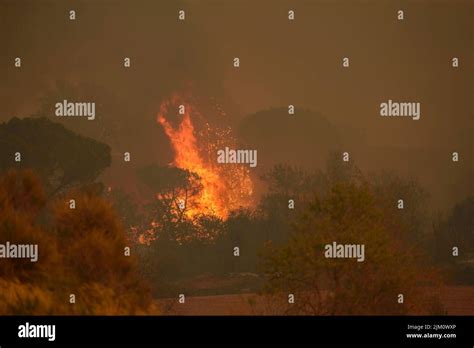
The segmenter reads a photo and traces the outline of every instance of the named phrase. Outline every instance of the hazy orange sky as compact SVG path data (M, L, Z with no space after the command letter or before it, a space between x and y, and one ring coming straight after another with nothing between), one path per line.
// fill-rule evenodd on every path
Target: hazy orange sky
M339 130L362 166L369 169L394 168L401 173L417 177L434 192L434 201L441 206L452 203L472 190L472 153L474 79L473 2L453 0L439 1L308 1L298 0L286 1L200 0L178 1L77 1L72 5L58 0L38 1L20 1L0 0L0 44L2 48L0 59L0 120L5 121L14 116L27 116L41 109L40 98L53 94L56 80L79 86L79 94L103 101L101 112L108 115L94 124L65 125L94 137L109 132L114 152L129 148L144 155L163 157L165 140L154 119L160 103L165 96L193 81L195 90L204 98L215 97L228 116L228 123L236 127L243 118L262 109L292 105L317 111ZM389 99L421 102L421 119L417 122L406 119L387 119L379 117L379 104ZM446 163L452 151L459 151L464 160L453 173ZM185 23L177 21L178 9L186 9ZM123 57L132 57L132 68L123 69ZM456 70L450 66L452 57L459 57L460 65ZM405 10L405 21L397 21L397 9ZM13 66L14 57L22 57L21 70ZM287 18L288 9L294 9L296 20L291 22ZM232 68L233 57L240 57L241 68ZM342 68L342 57L350 57L350 68ZM68 13L74 7L78 19L70 22ZM298 138L298 134L289 134L287 141Z

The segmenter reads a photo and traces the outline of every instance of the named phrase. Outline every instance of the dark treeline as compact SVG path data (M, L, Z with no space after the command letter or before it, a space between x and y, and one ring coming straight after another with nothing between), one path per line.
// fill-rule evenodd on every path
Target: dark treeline
M13 119L0 126L3 144L0 158L2 206L0 235L6 240L31 235L41 243L49 245L43 267L31 272L26 268L12 272L5 268L1 276L3 294L2 313L143 313L157 311L147 297L175 297L178 291L186 291L188 295L251 292L259 292L269 297L291 292L305 300L290 309L283 303L277 313L309 314L394 313L442 313L443 309L437 300L422 295L419 290L422 285L437 288L442 284L474 284L472 262L474 243L472 232L474 203L472 196L458 203L451 212L433 214L428 208L429 194L416 180L403 178L388 172L364 173L352 162L343 162L340 152L329 153L324 170L309 170L294 165L278 164L261 177L262 195L254 208L233 211L226 220L206 214L187 217L186 212L191 206L179 207L178 200L184 192L190 198L201 190L200 179L194 172L154 163L137 170L140 198L119 189L108 189L99 180L101 171L110 165L110 148L106 145L76 134L45 119ZM367 248L367 261L362 265L323 258L324 245L336 240L363 243ZM72 310L54 304L55 295L67 298L77 284L85 284L75 292L91 300ZM394 299L400 292L410 297L406 307L398 307ZM71 196L75 198L77 207L74 212L66 206ZM123 260L124 247L130 247L132 258ZM128 296L133 287L139 288L138 297ZM14 152L21 152L21 160L16 162ZM12 304L9 296L17 296L18 303ZM31 301L40 305L27 309ZM94 288L95 298L86 292Z

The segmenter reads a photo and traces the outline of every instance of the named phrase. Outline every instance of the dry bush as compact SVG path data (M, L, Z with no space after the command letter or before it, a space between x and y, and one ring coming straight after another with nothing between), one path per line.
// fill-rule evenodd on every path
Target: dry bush
M268 281L265 289L266 295L284 299L290 293L295 295L295 303L282 306L279 314L338 315L395 315L415 313L436 314L443 311L435 300L427 301L421 286L439 286L439 278L435 271L427 267L411 247L394 238L385 225L384 217L368 187L351 183L340 183L334 185L325 197L316 197L302 217L295 225L295 232L287 245L279 248L269 247L265 254L263 268ZM335 241L339 244L365 244L365 262L358 262L354 259L326 258L324 254L324 246ZM404 294L404 304L398 303L398 294Z
M21 282L17 279L7 280L0 278L0 314L5 315L23 315L27 314L32 315L49 315L56 312L57 302L54 295L51 291L42 289L40 286Z
M124 254L124 248L128 245L125 233L111 206L97 194L90 191L75 190L46 206L40 183L30 171L10 171L0 179L0 242L9 241L14 244L38 244L39 254L38 262L32 262L28 259L0 259L0 314L130 314L157 313L157 309L153 304L150 289L139 277L135 258ZM73 197L76 201L76 209L70 209L66 197ZM76 304L69 303L69 294L76 294ZM38 215L40 211L42 215L51 217L39 222Z
M38 262L32 262L28 259L1 259L0 277L7 279L17 278L21 281L46 281L51 278L51 270L59 267L60 258L56 248L56 241L52 235L44 230L36 221L39 211L44 208L45 200L40 183L31 171L24 171L20 172L8 171L0 180L0 240L2 244L8 242L18 244L38 244Z

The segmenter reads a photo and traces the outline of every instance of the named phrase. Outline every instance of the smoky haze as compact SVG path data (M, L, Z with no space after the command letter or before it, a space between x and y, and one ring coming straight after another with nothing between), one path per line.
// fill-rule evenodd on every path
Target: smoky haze
M112 165L103 176L111 185L130 186L137 168L151 162L169 163L173 157L168 139L155 120L162 99L177 90L189 90L210 122L231 126L245 145L264 151L260 156L258 172L262 173L274 163L285 162L312 168L323 167L325 155L332 150L347 151L361 168L368 170L389 170L417 179L430 191L433 208L447 209L472 192L472 154L474 76L473 3L469 1L333 1L102 1L78 1L73 4L60 1L0 1L0 76L0 121L4 122L15 116L45 116L83 134L108 143L112 148ZM98 104L96 121L59 119L54 117L54 104L64 99L94 101ZM381 118L378 105L388 99L421 103L421 119L417 121L401 118ZM132 152L136 161L126 169L119 161L124 151ZM459 152L461 160L454 168L451 161L452 151ZM183 24L176 18L180 9L186 9L186 20ZM399 8L405 9L405 20L401 23L395 16ZM295 116L283 114L289 104L295 105ZM15 57L22 57L22 69L16 69L13 64ZM123 57L131 57L131 68L123 69ZM342 57L350 57L350 69L342 68ZM451 67L452 57L459 57L460 66L456 70ZM77 12L77 19L71 22L67 15L72 8ZM288 9L295 10L295 21L287 21ZM234 57L240 57L240 67L236 70L232 64Z

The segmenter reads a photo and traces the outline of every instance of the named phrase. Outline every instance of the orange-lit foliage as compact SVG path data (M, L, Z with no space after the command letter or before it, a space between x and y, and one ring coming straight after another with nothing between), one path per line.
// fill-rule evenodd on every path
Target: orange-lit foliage
M20 244L37 244L41 254L37 262L33 263L28 259L0 259L0 278L17 278L23 281L44 281L50 278L50 270L56 268L60 262L54 239L51 234L46 232L43 227L35 222L38 217L38 212L44 207L45 201L44 194L36 177L31 171L18 172L11 170L0 178L0 243L10 242Z
M67 198L63 197L58 198L50 206L46 206L40 185L33 173L11 171L0 179L0 242L8 241L15 244L38 244L38 262L32 262L28 259L0 259L0 314L142 314L156 311L149 289L139 278L134 257L125 255L124 249L127 245L124 231L110 205L98 195L92 192L78 190L68 193ZM76 209L70 209L69 203L70 196L76 200ZM76 304L69 303L69 294L76 294Z

